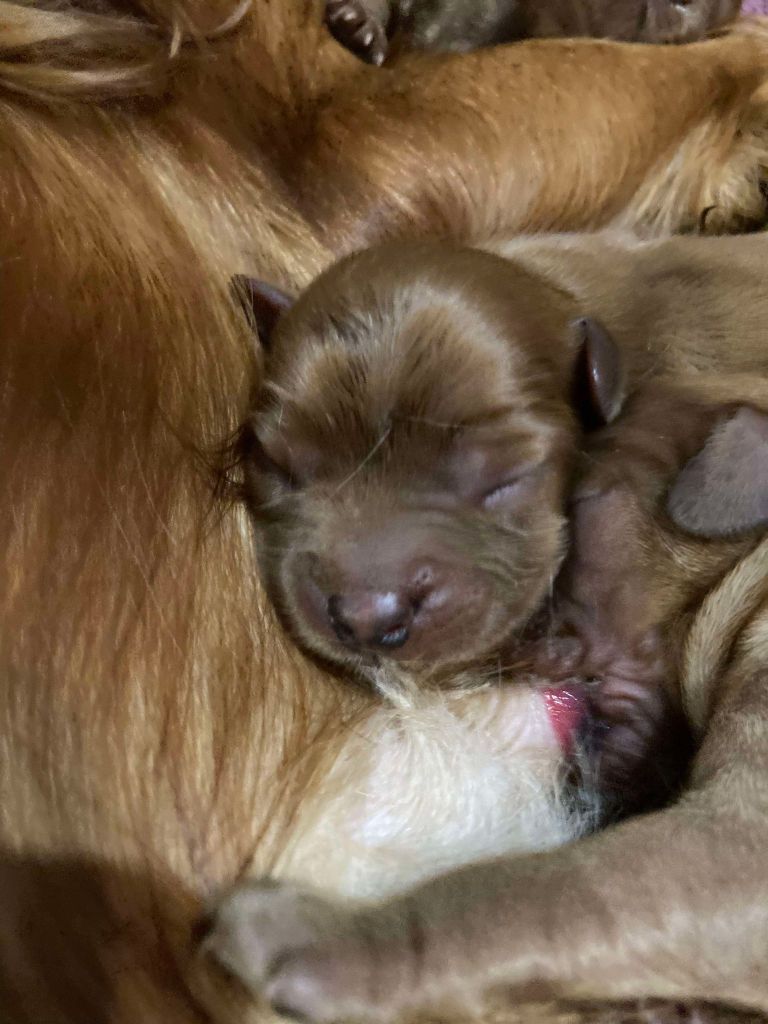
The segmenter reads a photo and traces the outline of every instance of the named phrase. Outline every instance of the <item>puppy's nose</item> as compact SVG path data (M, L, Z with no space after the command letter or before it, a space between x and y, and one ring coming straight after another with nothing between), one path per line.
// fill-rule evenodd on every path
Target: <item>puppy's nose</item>
M328 615L333 629L340 641L349 646L396 650L404 646L409 638L417 603L404 592L358 591L332 595L328 600Z

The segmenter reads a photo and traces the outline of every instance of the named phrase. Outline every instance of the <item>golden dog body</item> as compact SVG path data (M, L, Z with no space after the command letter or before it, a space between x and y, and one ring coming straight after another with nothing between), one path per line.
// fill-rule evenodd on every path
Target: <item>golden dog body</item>
M229 278L243 269L296 288L341 252L383 235L427 232L471 240L520 229L590 227L611 222L658 232L693 226L711 205L707 229L734 229L765 215L758 179L766 162L768 39L758 23L726 38L679 51L594 44L545 43L454 58L408 58L393 75L369 71L319 38L319 11L309 3L259 4L236 31L213 38L232 18L230 4L156 1L133 20L121 2L57 12L4 3L0 36L2 256L2 552L2 819L4 915L0 938L0 1006L12 1023L245 1021L262 1012L190 957L189 928L210 892L244 872L282 871L317 879L315 853L329 849L317 823L351 776L382 767L364 737L375 734L379 705L307 663L282 636L260 591L245 517L213 510L204 458L239 421L253 362L248 330L229 299ZM545 802L541 823L514 839L499 813L487 848L454 833L447 865L505 849L556 842L569 828ZM485 793L510 791L506 715L473 736L487 748L501 788L489 791L488 772L462 797L476 812ZM424 756L413 786L435 789L446 713L439 708L415 733ZM424 848L413 857L401 847L392 860L391 886L423 875ZM527 699L486 693L467 699L470 732L501 702ZM548 794L556 756L545 728L522 748L535 747ZM372 882L344 878L339 889L372 893ZM363 806L362 821L373 819L378 806Z

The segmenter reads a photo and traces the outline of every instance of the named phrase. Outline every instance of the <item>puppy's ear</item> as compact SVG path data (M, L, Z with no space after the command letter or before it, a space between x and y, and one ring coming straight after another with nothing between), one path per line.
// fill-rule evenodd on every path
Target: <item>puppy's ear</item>
M586 430L594 430L611 423L622 409L626 396L626 373L621 353L610 334L596 319L582 317L573 324L577 339L577 353L572 382L572 400L574 408Z
M741 408L714 429L700 452L688 462L677 478L668 495L667 509L675 524L695 536L714 538L728 537L747 532L768 523L768 415L746 406Z
M293 299L282 291L262 281L243 275L237 275L232 280L232 286L236 296L243 306L250 323L257 333L262 346L269 348L273 330L279 319L293 304Z

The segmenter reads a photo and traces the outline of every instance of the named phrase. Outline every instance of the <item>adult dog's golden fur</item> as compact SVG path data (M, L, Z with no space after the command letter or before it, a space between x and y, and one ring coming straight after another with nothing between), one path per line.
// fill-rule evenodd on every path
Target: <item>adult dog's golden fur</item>
M296 845L325 804L315 801L326 773L375 703L306 663L276 628L259 587L244 517L213 508L205 455L235 426L253 370L249 331L229 298L229 277L242 270L297 288L339 252L382 234L432 232L470 238L495 231L621 223L656 232L694 226L709 206L708 230L737 228L765 217L759 182L768 147L768 38L760 24L685 51L548 42L454 58L409 58L391 75L365 69L320 36L319 13L311 2L257 3L235 32L222 31L243 12L224 1L93 2L66 7L4 3L0 8L0 204L0 344L3 562L0 720L3 911L0 932L0 1013L11 1022L242 1022L253 1018L242 997L189 961L189 928L208 892L250 867L260 874L301 859Z

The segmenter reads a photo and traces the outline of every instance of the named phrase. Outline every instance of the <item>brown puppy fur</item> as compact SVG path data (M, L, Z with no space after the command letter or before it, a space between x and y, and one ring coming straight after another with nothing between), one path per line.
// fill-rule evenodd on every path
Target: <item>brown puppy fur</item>
M256 5L235 32L220 34L237 12L223 0L129 3L114 1L68 8L3 4L0 39L2 259L0 434L5 495L0 516L3 558L0 813L4 876L0 958L0 1006L14 1024L230 1021L261 1019L262 1012L192 957L188 931L209 891L247 871L280 871L303 842L307 864L339 792L323 789L332 764L346 765L346 792L355 792L359 747L375 748L374 701L311 665L283 637L260 590L250 535L239 514L211 515L206 453L237 425L253 371L249 333L228 292L231 275L245 270L295 289L360 240L412 230L474 240L493 231L594 225L616 220L659 232L697 224L703 208L715 205L707 230L735 229L765 213L758 178L766 162L768 42L760 25L683 51L547 42L456 58L409 57L392 78L360 65L320 35L320 9L295 1ZM405 877L405 854L388 867L392 880ZM426 771L418 784L431 800L437 785Z
M740 0L691 0L681 3L670 0L326 0L326 23L337 40L368 62L381 65L387 57L391 42L396 50L402 48L461 52L480 47L530 38L587 36L648 43L680 43L700 39L735 18L741 6Z
M607 420L617 413L624 393L618 357L607 337L602 352L587 335L599 327L575 321L583 313L575 299L517 265L489 253L432 244L394 244L352 256L326 272L276 324L265 383L245 436L246 493L259 530L258 545L272 593L297 636L322 657L348 664L382 683L387 661L454 674L468 664L478 668L524 626L550 588L563 554L566 491L580 432L573 401L584 405L583 419Z
M686 792L674 807L549 854L479 864L434 880L383 904L347 908L284 888L254 883L234 892L223 906L206 943L228 968L286 1012L313 1021L398 1019L416 1014L475 1010L500 990L518 1001L536 995L609 999L633 996L728 1000L768 1011L768 924L761 854L768 836L764 803L768 708L764 681L767 549L758 529L768 521L768 396L763 323L767 310L763 277L768 237L745 240L681 240L638 246L597 239L518 242L498 248L599 313L629 350L647 359L643 379L618 422L595 436L573 506L574 542L557 606L560 625L568 623L580 646L569 667L575 674L609 674L612 700L632 699L631 685L643 685L649 664L673 677L703 742ZM717 337L729 338L730 348L717 348Z

